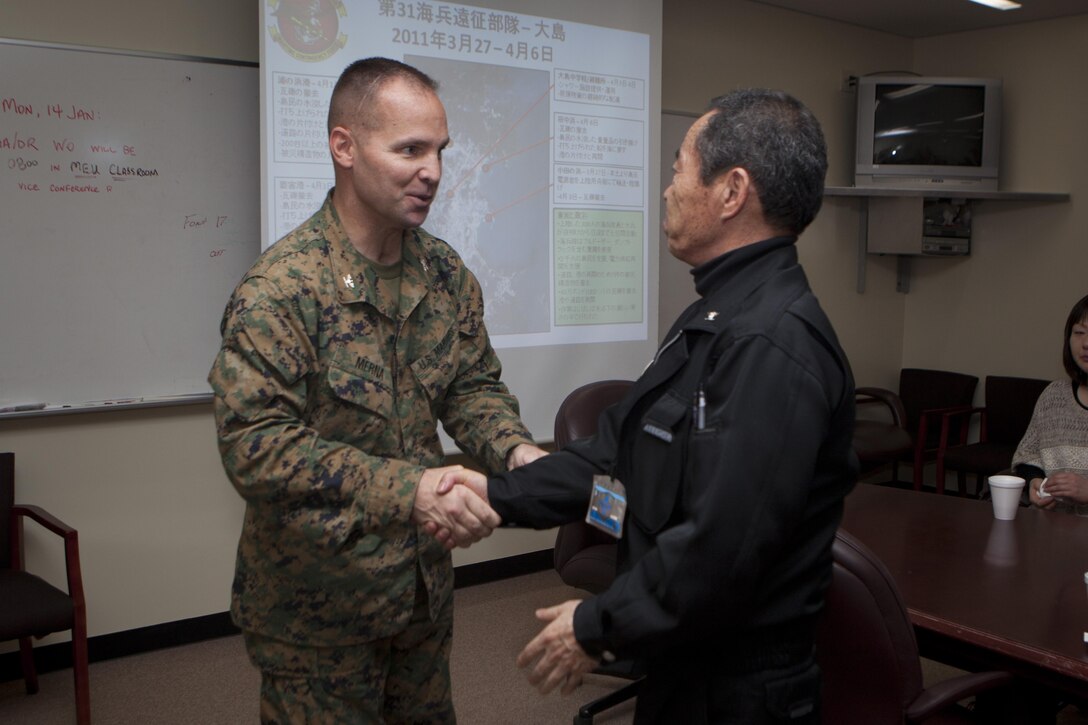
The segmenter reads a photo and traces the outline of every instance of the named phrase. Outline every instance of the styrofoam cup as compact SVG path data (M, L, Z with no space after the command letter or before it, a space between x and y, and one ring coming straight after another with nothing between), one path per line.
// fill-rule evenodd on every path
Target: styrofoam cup
M1011 520L1015 519L1021 497L1021 493L1025 485L1025 480L1021 477L1005 475L995 475L988 478L994 515L998 520Z

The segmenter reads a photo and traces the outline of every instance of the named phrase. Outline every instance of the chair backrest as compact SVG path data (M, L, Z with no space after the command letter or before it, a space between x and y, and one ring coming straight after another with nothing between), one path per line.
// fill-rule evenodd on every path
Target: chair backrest
M555 568L565 583L595 592L604 591L615 576L615 559L616 539L582 522L572 522L558 528L553 556ZM624 396L633 383L626 380L606 380L586 384L572 391L564 400L557 412L554 425L554 440L557 450L575 440L596 434L600 414ZM600 556L578 556L597 546Z
M0 570L11 568L11 511L14 505L14 453L4 452L0 454Z
M599 416L606 409L621 399L633 383L627 380L604 380L586 384L572 391L564 400L557 412L554 425L554 440L556 448L561 448L577 439L591 436L596 433Z
M1032 416L1037 400L1050 381L1041 379L1001 376L986 376L985 383L986 433L988 442L1016 446L1023 437Z
M824 722L864 722L868 724L903 723L905 708L917 698L923 686L917 643L907 611L892 577L881 561L857 539L840 529L832 546L833 574L817 633L817 658L823 672L822 717Z
M917 434L922 411L932 409L971 405L978 382L978 377L950 371L910 368L903 368L900 373L899 393L907 418L907 429L913 437ZM940 433L940 424L929 426L924 444L924 448L934 448L939 445Z

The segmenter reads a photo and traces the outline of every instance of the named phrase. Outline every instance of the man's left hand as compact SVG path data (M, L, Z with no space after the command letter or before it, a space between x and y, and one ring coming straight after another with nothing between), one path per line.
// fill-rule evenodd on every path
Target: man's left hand
M573 624L573 614L581 600L568 600L560 605L536 610L537 619L548 623L540 633L522 650L517 659L517 665L522 668L529 667L528 679L543 695L560 686L562 694L569 694L582 683L583 676L597 665L597 660L586 654L575 638Z

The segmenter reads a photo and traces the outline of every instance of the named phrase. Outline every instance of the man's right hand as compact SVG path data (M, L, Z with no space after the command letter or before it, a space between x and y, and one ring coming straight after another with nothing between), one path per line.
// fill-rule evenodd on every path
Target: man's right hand
M458 466L425 470L417 487L412 516L413 521L438 538L449 549L459 546L466 547L488 536L502 522L499 517L471 486L448 486L439 494L439 484L448 476L458 477L463 473L475 473Z

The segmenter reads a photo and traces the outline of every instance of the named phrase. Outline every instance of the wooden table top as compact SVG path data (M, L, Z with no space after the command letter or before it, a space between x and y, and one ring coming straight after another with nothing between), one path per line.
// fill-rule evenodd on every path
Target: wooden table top
M960 665L973 669L989 666L1015 670L1079 694L1088 694L1088 650L1083 639L1088 627L1088 587L1084 581L1088 566L1088 518L1031 508L1020 508L1015 521L1000 521L993 518L990 502L861 484L846 499L843 528L865 543L884 562L896 580L918 634L923 656L929 643L942 643L941 652L951 649L965 656Z

